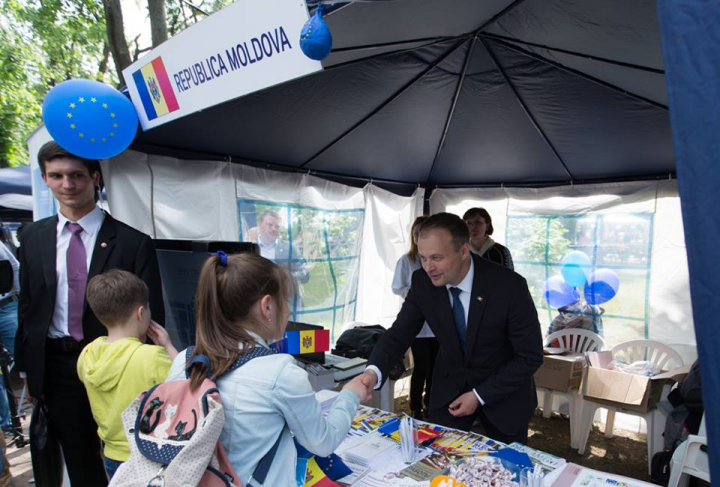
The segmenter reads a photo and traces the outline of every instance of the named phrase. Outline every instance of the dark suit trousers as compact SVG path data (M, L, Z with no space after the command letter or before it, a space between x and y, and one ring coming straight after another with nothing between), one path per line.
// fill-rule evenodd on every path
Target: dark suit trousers
M106 486L108 482L104 469L100 442L97 432L97 426L94 420L85 388L77 374L78 352L64 352L48 348L46 350L46 363L43 395L49 412L51 429L60 442L72 487L99 487Z
M514 442L518 442L527 445L528 435L527 425L520 431L509 434L501 431L490 422L482 410L482 406L479 406L475 413L464 417L456 417L450 414L447 404L439 409L430 412L428 422L448 427L465 431L470 431L476 419L479 419L483 426L485 435L494 440L507 444Z
M415 338L411 345L414 362L414 367L411 378L410 385L410 406L413 414L419 413L423 408L428 410L430 396L432 383L432 376L436 357L439 349L439 345L437 339L433 337L428 337L424 338ZM423 400L423 390L425 395Z

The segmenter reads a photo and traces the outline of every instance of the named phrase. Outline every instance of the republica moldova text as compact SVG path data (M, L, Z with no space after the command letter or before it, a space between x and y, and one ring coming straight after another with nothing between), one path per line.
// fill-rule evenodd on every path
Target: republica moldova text
M231 72L271 57L293 48L282 26L266 32L257 37L251 38L225 50L225 52L212 55L200 62L196 63L173 74L174 81L179 92L190 90L194 86L198 86Z

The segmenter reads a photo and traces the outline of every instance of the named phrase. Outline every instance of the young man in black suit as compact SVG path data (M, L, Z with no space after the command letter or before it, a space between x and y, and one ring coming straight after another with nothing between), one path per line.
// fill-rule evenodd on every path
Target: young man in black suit
M458 216L446 213L430 216L421 227L417 244L418 252L423 268L413 274L411 288L393 325L375 346L364 374L365 387L379 387L393 366L405 352L426 321L441 345L435 364L428 422L468 431L477 417L481 420L489 437L507 443L514 441L526 443L528 422L537 405L533 374L543 363L542 338L536 310L524 278L510 270L470 253L468 226Z
M95 487L107 485L96 424L93 419L85 389L78 377L76 367L79 353L86 344L108 333L85 302L85 286L91 278L110 269L122 269L133 273L143 279L150 289L150 307L154 320L162 324L164 320L161 280L153 242L148 236L116 220L96 206L95 194L100 180L99 163L72 155L53 141L42 146L38 156L43 179L59 203L59 215L35 222L23 228L20 238L20 292L15 353L18 370L25 374L31 400L42 398L48 409L51 429L61 444L72 487Z

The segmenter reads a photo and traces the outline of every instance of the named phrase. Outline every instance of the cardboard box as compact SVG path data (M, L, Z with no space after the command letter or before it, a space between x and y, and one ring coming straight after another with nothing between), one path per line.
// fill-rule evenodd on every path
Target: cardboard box
M647 412L655 406L661 397L663 387L666 383L676 381L687 373L690 365L682 367L650 377L613 370L605 368L609 362L607 354L612 352L593 352L588 354L588 360L590 364L585 370L582 383L581 391L584 398L598 403L642 413Z
M572 353L561 355L545 355L543 364L536 372L534 376L536 386L553 390L565 392L580 387L585 362L583 354Z

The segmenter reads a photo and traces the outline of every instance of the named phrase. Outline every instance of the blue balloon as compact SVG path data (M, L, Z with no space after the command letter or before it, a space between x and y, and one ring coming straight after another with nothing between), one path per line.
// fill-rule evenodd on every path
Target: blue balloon
M545 299L550 306L556 308L561 308L577 302L580 298L579 292L573 287L568 284L561 275L555 275L546 280L542 292Z
M586 254L580 251L571 251L562 258L561 265L561 273L567 283L568 284L573 287L579 287L585 284L591 272L592 266L590 260Z
M311 59L319 61L327 57L330 53L332 46L332 36L328 27L322 17L324 9L323 5L319 4L314 15L305 23L301 31L300 38L300 47L304 54Z
M63 82L54 87L45 98L42 109L44 123L53 139L66 150L78 156L89 159L106 159L123 152L134 140L138 126L138 119L136 111L131 101L114 88L96 81L77 79Z
M619 277L612 269L597 269L590 277L587 284L584 289L584 295L585 299L588 304L596 305L604 303L615 297L619 288Z

